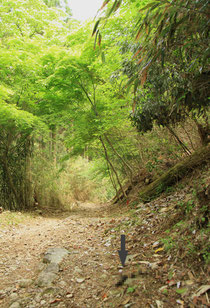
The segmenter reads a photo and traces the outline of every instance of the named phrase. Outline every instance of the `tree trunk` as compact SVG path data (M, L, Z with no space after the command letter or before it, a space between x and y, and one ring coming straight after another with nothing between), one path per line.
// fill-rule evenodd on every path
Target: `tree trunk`
M117 187L115 183L115 180L112 174L112 171L110 170L108 162L107 161L107 165L108 171L112 185L114 188L117 196L118 196L118 192Z
M129 165L124 159L117 151L113 146L111 142L105 133L105 137L108 143L109 144L113 151L118 157L122 162L127 169L129 170L131 178L131 182L132 182L133 176L133 171L131 167Z
M146 187L143 191L140 192L140 199L144 202L148 202L156 197L165 190L168 186L172 185L178 181L195 168L203 164L207 163L210 159L210 145L208 145L193 153L191 156L187 157L182 161L170 169L159 178Z
M103 137L99 137L100 140L104 149L105 154L107 162L108 162L116 177L118 183L122 192L124 197L126 198L127 197L125 192L121 183L118 175L116 170L115 169L115 168L109 158L106 147L102 138Z
M197 126L199 137L200 135L200 138L202 145L207 145L209 143L210 139L209 140L210 132L209 124L205 124L207 125L205 126L199 123L198 122L195 118L194 120Z
M30 135L27 139L27 153L25 164L25 208L30 209L28 208L32 208L34 202L33 197L32 177L31 170L31 154L33 143L31 138Z
M13 182L12 177L10 173L9 166L8 168L7 154L5 154L3 158L3 161L5 172L8 182L10 188L12 193L13 193L17 206L20 207L22 206L22 203L17 191Z
M54 165L55 169L56 168L57 162L57 150L56 135L56 129L55 127L52 131L51 135L52 149L52 154Z
M191 145L191 147L194 151L195 150L192 140L189 133L188 132L186 128L185 130L185 126L183 123L181 126L184 131L186 134L188 138Z
M190 155L191 153L191 152L180 139L170 126L166 126L167 128L170 132L175 138L181 146L187 155Z

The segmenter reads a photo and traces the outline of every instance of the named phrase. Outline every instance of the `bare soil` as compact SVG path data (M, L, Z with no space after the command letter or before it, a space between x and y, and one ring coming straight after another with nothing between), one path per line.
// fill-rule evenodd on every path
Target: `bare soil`
M32 217L29 221L15 227L5 227L0 230L0 307L10 307L13 301L20 307L32 308L37 307L77 307L81 308L122 307L151 307L165 308L176 307L210 307L207 291L196 297L192 296L199 288L208 284L207 267L197 268L187 263L179 255L175 257L165 251L160 240L164 235L163 225L168 222L168 218L174 215L175 200L184 198L183 194L162 199L146 205L140 204L132 211L125 205L112 206L108 205L82 204L72 212L53 216L53 213ZM58 278L51 288L40 288L33 284L24 288L20 286L20 279L32 279L34 282L42 268L42 255L51 247L63 247L70 251L69 256L62 262ZM120 234L126 234L126 247L128 255L125 267L121 266L118 254L120 247Z

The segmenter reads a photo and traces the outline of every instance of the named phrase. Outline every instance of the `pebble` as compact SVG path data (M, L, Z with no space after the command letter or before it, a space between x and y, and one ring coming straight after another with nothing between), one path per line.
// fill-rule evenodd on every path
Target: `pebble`
M161 242L157 241L153 243L152 247L154 248L159 246L160 243Z
M80 268L76 266L74 270L75 273L82 273L83 272Z
M63 288L67 286L65 285L67 285L65 281L60 281L59 284L60 287Z
M158 263L150 263L150 266L152 270L154 270L158 268L158 266L159 268Z
M126 285L130 286L134 285L134 279L133 278L129 278L123 283Z
M35 297L35 300L38 304L40 302L41 298L41 294L37 294Z
M13 302L17 301L18 297L17 293L13 293L10 295L10 299L12 303Z
M25 288L31 285L33 282L31 279L23 279L18 281L19 285L21 288Z
M41 305L45 305L46 303L45 299L44 301L43 299L40 303Z
M82 283L86 280L83 278L78 278L77 277L76 282L81 283Z
M20 308L20 306L19 302L14 302L11 306L10 304L10 308Z

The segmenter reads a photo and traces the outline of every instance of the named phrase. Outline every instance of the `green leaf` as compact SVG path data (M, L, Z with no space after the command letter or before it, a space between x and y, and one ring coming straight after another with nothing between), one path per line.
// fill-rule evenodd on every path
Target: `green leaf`
M188 290L187 288L179 288L181 289L176 289L176 293L181 294L181 295L186 293Z
M123 0L115 0L112 7L111 8L107 13L106 16L107 18L111 16L110 15L118 9L122 1Z
M96 32L94 44L94 50L96 47L97 39L99 34L99 30L96 31Z
M96 32L98 28L99 24L101 20L101 18L100 18L96 21L92 34L93 37Z
M161 2L159 1L152 1L154 2L150 3L138 11L140 11L140 12L152 7L154 7L154 8L161 4Z
M131 293L135 292L136 287L128 287L127 289L127 293Z

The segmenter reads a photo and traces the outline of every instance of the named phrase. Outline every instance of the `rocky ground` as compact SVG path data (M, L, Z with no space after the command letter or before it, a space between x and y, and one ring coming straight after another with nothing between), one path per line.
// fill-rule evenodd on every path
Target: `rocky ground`
M136 204L132 210L129 204L118 206L83 204L71 212L54 216L45 214L33 217L26 222L14 227L3 226L0 230L0 306L15 308L25 307L29 308L42 307L77 307L81 308L122 307L156 307L160 308L171 307L210 307L208 293L210 289L208 281L208 266L198 258L190 262L185 250L181 251L176 250L176 255L172 254L175 243L169 237L167 242L167 224L170 224L170 219L180 221L176 210L177 202L181 201L186 197L185 193L177 192L147 204ZM121 266L118 254L121 233L126 235L126 247L128 254L125 267ZM58 248L62 248L60 257L56 261L48 257ZM193 236L198 236L197 231L189 229ZM4 216L3 212L0 216L0 224Z

